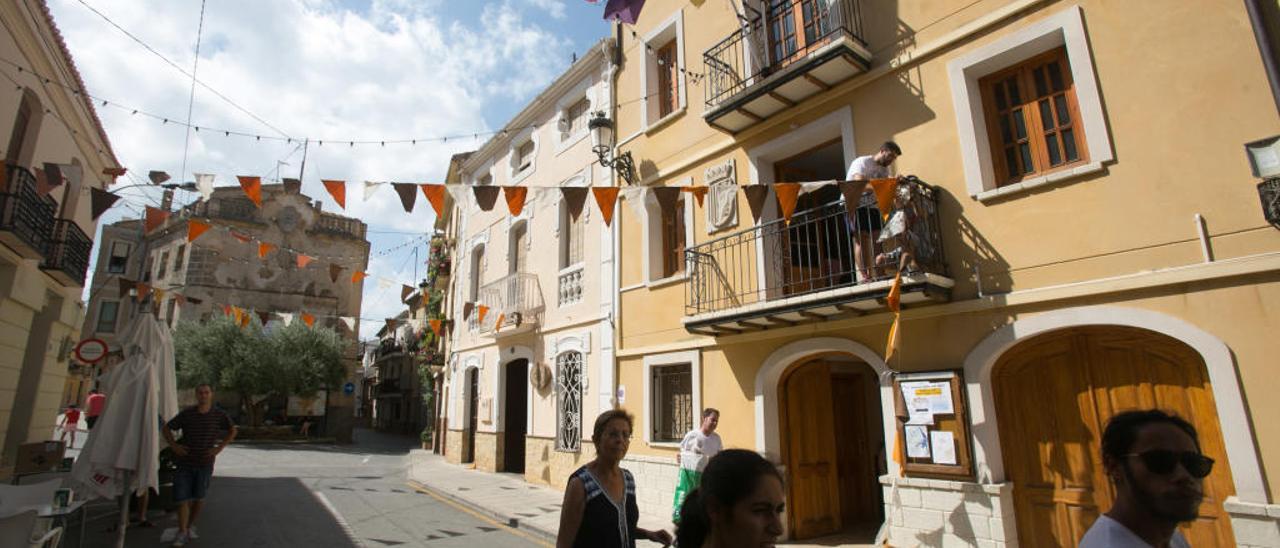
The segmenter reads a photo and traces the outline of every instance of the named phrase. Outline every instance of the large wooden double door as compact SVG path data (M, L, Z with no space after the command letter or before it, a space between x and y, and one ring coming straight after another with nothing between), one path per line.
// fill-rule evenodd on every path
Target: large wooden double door
M1174 339L1140 329L1121 327L1084 327L1048 334L1020 344L1001 357L992 376L1006 475L1012 483L1019 540L1022 547L1076 546L1095 519L1109 508L1115 495L1101 460L1100 439L1108 419L1126 410L1155 408L1173 412L1196 425L1203 452L1218 462L1204 484L1206 496L1197 521L1182 529L1192 546L1234 546L1230 521L1221 504L1234 491L1212 392L1203 361L1193 349Z

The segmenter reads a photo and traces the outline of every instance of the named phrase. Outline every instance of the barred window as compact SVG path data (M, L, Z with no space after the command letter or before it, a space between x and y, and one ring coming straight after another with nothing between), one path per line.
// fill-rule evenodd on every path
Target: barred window
M557 400L557 426L556 449L560 451L576 452L581 450L582 428L582 391L583 355L578 352L566 352L557 358L556 384Z
M690 363L652 367L651 372L652 399L651 404L652 418L651 422L652 428L651 442L680 442L685 433L693 428L692 368Z

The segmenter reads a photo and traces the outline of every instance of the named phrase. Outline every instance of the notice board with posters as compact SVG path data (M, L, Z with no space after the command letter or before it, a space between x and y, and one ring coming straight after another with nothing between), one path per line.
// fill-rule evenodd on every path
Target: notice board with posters
M897 427L902 446L905 475L959 479L972 478L972 451L964 393L963 377L960 371L937 371L939 372L905 373L897 375L894 381L895 408L897 412Z

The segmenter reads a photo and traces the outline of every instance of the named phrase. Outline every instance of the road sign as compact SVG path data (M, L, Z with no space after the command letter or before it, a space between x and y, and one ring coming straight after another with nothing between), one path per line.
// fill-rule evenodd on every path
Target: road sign
M80 341L74 349L74 353L79 360L86 363L93 364L104 359L108 351L108 345L104 340L97 338L91 338Z
M343 393L346 395L352 395L355 391L355 387L354 383L348 382L343 385Z

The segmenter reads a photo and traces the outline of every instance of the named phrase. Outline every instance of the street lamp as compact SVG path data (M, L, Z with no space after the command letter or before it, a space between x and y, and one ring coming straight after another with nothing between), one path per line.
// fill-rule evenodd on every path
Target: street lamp
M177 189L194 192L198 190L195 182L188 181L184 183L164 183L160 184L142 183L133 184L114 188L109 191L113 193L122 190L138 187L156 187L166 189Z
M635 177L634 164L630 151L614 158L610 158L614 144L615 135L612 121L607 117L603 111L597 111L587 124L592 136L592 150L597 154L599 164L605 167L614 169L628 185L635 184Z

